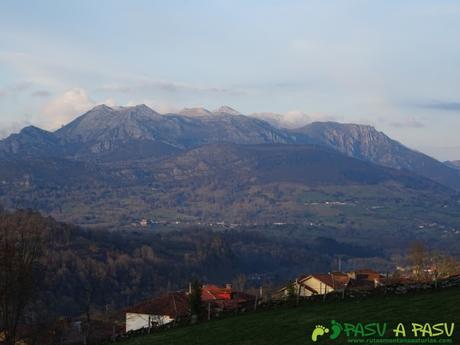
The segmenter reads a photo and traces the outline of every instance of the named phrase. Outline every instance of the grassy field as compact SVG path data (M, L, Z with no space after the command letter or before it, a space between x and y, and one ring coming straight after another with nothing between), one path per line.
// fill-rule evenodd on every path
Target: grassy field
M453 344L460 344L460 289L455 287L450 289L416 293L418 294L375 297L362 300L353 300L325 303L318 302L305 304L297 307L281 307L275 310L256 312L172 330L165 331L155 334L133 338L122 343L126 345L148 345L152 344L173 345L177 344L222 345L250 345L339 344L348 344L347 339L343 334L335 340L330 340L327 336L319 337L315 344L311 339L311 334L316 325L330 326L330 321L335 320L341 323L355 323L388 322L388 329L393 329L400 322L406 323L409 338L411 322L423 323L428 322L434 323L443 322L456 322L453 339ZM393 337L393 333L388 333L389 337Z

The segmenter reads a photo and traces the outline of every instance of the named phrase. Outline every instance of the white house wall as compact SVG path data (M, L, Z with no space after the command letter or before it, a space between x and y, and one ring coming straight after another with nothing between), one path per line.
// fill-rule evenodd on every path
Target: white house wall
M308 286L314 290L318 292L318 294L323 295L321 294L326 294L333 291L334 289L328 285L313 277L312 277L302 281L302 284Z
M134 313L126 313L126 332L138 330L144 328L148 328L150 322L152 326L159 326L167 324L175 320L166 315L154 315Z

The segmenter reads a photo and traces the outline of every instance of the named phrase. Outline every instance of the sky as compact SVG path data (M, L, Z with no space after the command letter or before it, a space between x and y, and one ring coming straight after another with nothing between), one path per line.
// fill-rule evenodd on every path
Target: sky
M226 104L245 114L265 112L278 113L289 126L324 120L370 124L406 145L442 159L460 159L460 1L438 0L344 0L340 1L250 0L176 0L160 1L116 0L42 1L2 0L0 4L0 138L30 124L52 131L98 104L119 105L146 104L162 114L186 107L201 106L212 110Z

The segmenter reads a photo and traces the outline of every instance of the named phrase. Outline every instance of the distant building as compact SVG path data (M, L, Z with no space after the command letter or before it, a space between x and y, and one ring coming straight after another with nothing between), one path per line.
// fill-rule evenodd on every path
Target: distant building
M339 272L334 272L327 274L315 274L302 276L292 283L292 287L288 285L279 290L282 296L287 296L292 290L296 296L297 295L304 297L308 297L314 295L321 295L329 293L336 290L343 290L350 279L347 274Z
M347 273L351 279L349 283L348 288L354 288L369 289L384 285L385 281L385 277L381 274L373 270L369 269L362 269Z
M239 291L233 291L231 284L228 284L224 287L220 287L216 285L211 284L207 284L202 286L202 300L205 305L211 304L210 305L214 313L244 308L245 306L254 304L255 296Z
M346 273L338 272L333 272L325 274L318 274L304 275L296 279L292 284L285 286L278 291L278 295L281 297L287 297L291 292L302 297L308 297L314 295L323 295L335 291L344 291L345 289L358 288L374 288L383 284L384 277L380 274L372 270L364 269Z

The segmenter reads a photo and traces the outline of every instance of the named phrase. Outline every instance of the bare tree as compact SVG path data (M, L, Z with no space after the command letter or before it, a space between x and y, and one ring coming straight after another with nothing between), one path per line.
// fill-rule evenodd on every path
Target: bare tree
M420 280L424 279L426 275L425 271L430 262L430 254L428 250L423 243L417 241L413 242L409 249L408 255L408 259L409 263L412 267L412 271L415 278Z
M454 257L440 253L435 253L433 256L433 263L435 271L436 277L443 278L456 274L460 273L460 262Z
M232 283L235 289L236 290L241 291L245 291L247 279L245 274L239 274L233 281Z
M25 310L33 299L34 295L38 276L36 269L39 263L39 259L42 252L43 234L43 223L39 221L38 215L23 211L18 211L14 213L0 212L0 327L3 331L6 345L15 345L18 338L18 327L21 321L23 321Z
M193 321L193 318L199 319L203 311L202 290L202 284L197 280L195 280L191 285L191 289L189 296L189 306L191 315Z
M82 264L80 274L83 284L83 294L80 303L83 308L84 316L84 322L82 326L83 344L87 345L91 343L93 339L92 338L93 309L96 303L97 295L101 290L100 283L104 280L105 272L101 264L95 260L90 258L84 258L81 262Z

